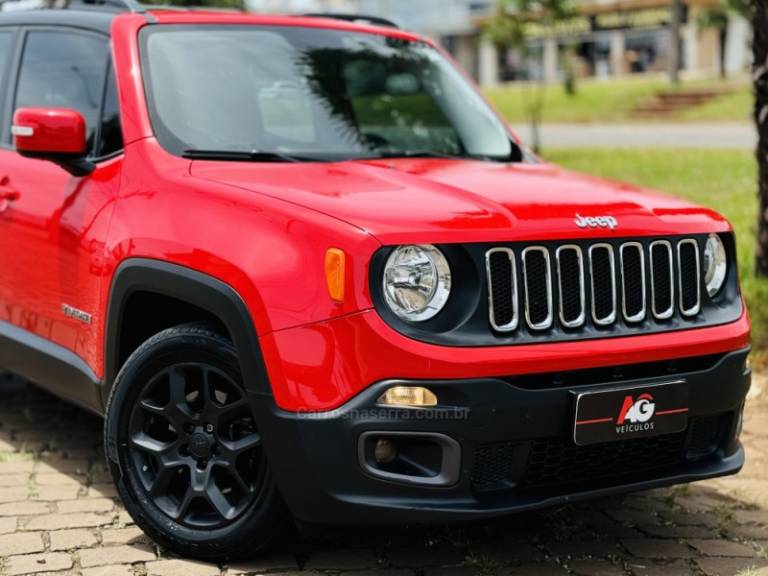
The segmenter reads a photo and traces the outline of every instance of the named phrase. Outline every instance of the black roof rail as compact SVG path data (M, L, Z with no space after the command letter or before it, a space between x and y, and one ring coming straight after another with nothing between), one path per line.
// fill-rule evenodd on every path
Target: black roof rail
M369 24L379 26L399 29L401 27L394 22L385 18L374 16L358 14L330 13L308 13L300 15L305 17L322 18L327 18L341 20L349 22Z
M70 9L91 9L124 12L145 13L148 7L135 0L41 0L37 3L33 2L29 2L30 8L26 8L23 4L27 4L27 0L0 0L0 13L5 5L11 6L16 3L22 4L20 10Z

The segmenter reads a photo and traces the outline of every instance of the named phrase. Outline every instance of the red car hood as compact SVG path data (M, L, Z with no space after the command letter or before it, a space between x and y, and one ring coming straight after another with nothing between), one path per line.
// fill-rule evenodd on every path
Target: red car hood
M419 159L333 163L281 164L230 163L199 161L192 162L191 174L196 177L226 184L272 196L319 211L368 231L385 244L500 241L685 234L730 230L729 224L715 212L666 196L628 185L610 182L569 172L547 164L517 165L456 160L429 160ZM575 224L579 215L583 218L609 216L616 219L616 227L600 226L581 228Z

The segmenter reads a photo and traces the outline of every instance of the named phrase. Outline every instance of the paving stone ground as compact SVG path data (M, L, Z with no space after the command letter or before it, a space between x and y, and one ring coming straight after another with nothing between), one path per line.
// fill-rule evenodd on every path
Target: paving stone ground
M488 522L460 526L362 528L352 530L324 529L310 535L289 539L270 555L244 564L219 566L176 559L147 539L120 506L105 468L101 446L101 420L20 381L0 376L0 575L167 576L301 575L340 574L344 576L557 576L652 576L657 575L736 576L768 576L768 540L768 393L755 394L748 406L744 436L749 462L740 476L684 486L641 493ZM768 389L766 377L756 378L757 388Z

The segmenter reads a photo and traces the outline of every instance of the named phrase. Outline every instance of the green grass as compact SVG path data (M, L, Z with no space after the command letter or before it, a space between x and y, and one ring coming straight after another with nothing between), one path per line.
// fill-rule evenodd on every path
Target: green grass
M575 170L660 190L715 209L730 220L736 231L742 286L752 316L754 345L763 358L768 358L768 279L758 279L752 270L755 250L755 230L757 218L756 163L753 154L747 151L687 150L553 150L545 155L548 160Z
M570 123L649 121L645 118L639 119L631 115L632 111L659 91L671 89L669 83L661 77L615 80L608 82L591 80L579 82L575 96L568 95L561 84L548 85L545 89L544 121ZM671 119L681 121L739 121L747 119L752 103L751 89L747 83L735 84L736 92L718 98L703 106L693 108ZM526 102L530 102L537 88L520 84L511 84L499 88L487 90L486 95L508 120L519 123L527 121ZM723 83L718 80L686 82L675 89L721 87Z

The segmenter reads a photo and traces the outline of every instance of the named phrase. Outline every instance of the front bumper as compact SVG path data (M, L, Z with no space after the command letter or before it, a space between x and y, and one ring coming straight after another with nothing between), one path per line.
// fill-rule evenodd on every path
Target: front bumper
M282 494L297 519L312 523L417 523L479 519L617 493L694 481L736 473L743 467L744 453L737 439L738 423L752 377L746 362L748 348L733 352L691 359L673 377L687 381L690 391L690 423L686 433L578 448L572 442L574 392L602 388L643 386L669 379L669 363L635 365L608 371L576 371L563 376L568 384L558 385L559 374L553 377L417 381L435 391L451 407L422 411L376 408L376 399L392 382L376 383L333 412L305 413L285 412L261 396L258 400L270 462ZM458 448L457 475L431 485L400 478L377 477L376 470L366 469L366 451L360 438L398 433L417 438L437 434L450 441L444 446Z

